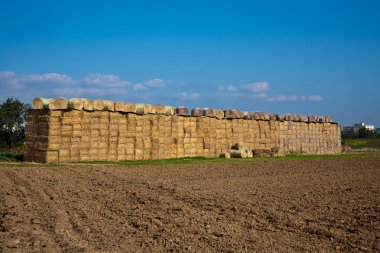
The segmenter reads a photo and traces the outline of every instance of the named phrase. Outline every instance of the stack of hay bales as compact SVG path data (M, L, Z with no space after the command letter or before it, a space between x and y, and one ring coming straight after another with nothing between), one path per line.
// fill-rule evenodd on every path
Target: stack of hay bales
M37 110L31 110L28 115L25 133L26 137L25 160L41 162L71 162L95 160L102 160L106 161L123 160L157 159L202 156L207 157L216 157L222 154L230 153L231 146L238 142L246 153L240 156L250 156L253 149L258 154L271 155L302 154L332 154L340 152L340 126L332 122L331 116L311 116L287 114L282 116L257 112L244 112L233 110L202 109L194 108L189 118L187 108L175 108L170 106L127 103L121 101L115 102L108 100L93 100L79 98L67 99L63 98L51 99L37 98L32 102Z

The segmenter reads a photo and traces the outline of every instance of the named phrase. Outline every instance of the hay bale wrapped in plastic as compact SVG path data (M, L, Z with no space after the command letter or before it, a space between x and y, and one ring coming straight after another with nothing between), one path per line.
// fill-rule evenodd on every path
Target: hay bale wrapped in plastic
M136 103L135 105L136 109L136 113L140 115L148 114L147 113L147 105L143 103Z
M175 108L172 106L165 106L165 114L168 115L175 115Z
M55 99L53 98L45 98L40 97L33 99L33 108L36 109L55 109Z

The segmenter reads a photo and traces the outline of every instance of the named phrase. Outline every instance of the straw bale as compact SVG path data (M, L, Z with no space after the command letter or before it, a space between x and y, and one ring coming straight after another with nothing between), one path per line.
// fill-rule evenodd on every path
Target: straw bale
M67 99L63 97L60 97L56 99L54 103L55 110L56 109L68 109L68 101Z
M83 99L81 98L71 98L70 100L69 98L68 104L68 108L71 109L82 110L83 108Z
M311 116L308 116L308 122L317 122L317 116L313 115L309 115Z
M55 109L55 99L53 98L34 98L32 104L34 109Z
M129 102L125 104L125 110L123 111L130 113L136 113L136 107L135 103L133 103Z
M138 103L136 104L135 105L136 109L136 113L140 115L143 115L148 113L147 105L142 103Z
M324 123L325 123L325 117L323 116L317 116L317 122Z
M114 105L114 109L115 111L124 112L126 108L125 109L125 105L124 102L120 101L116 101Z
M220 119L224 118L224 114L223 110L217 109L213 109L213 113L216 118Z
M203 116L203 111L199 108L193 108L191 111L191 116L193 116L198 117Z
M269 114L263 113L263 119L266 120L270 120L270 118Z
M231 119L236 118L236 110L224 110L224 117L227 118Z
M104 101L102 100L94 100L93 103L93 108L94 110L103 111L105 108ZM93 116L97 116L95 113Z
M221 157L228 159L232 158L231 157L231 154L228 152L224 152L226 153L221 153L220 156Z
M156 106L151 104L147 104L147 113L150 114L155 114L156 112Z
M179 115L187 116L188 114L188 109L185 107L180 107L176 108L176 114Z
M214 117L214 113L213 109L208 108L204 108L202 109L203 113L203 116L210 117Z
M301 122L307 122L308 120L308 116L302 115L300 115L299 118Z
M332 117L329 116L325 116L325 122L329 123L332 122Z
M168 115L175 115L175 108L172 106L165 106L165 114Z
M293 121L294 119L294 115L292 114L288 114L290 113L286 114L284 119L287 121Z
M83 109L87 111L93 111L94 109L94 102L92 100L88 99L85 99L84 97L83 102Z
M270 113L269 116L269 120L275 121L273 120L278 120L278 115L273 113Z
M70 152L69 149L62 149L62 148L58 151L59 155L59 158L65 157L69 157L70 156Z
M116 110L115 109L115 105L113 101L111 100L103 100L104 108L103 110L112 111Z

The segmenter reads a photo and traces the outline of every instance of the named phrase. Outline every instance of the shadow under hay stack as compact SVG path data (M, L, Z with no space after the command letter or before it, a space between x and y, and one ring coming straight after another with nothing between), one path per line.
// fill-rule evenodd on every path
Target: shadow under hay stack
M258 112L244 112L236 110L201 109L197 108L192 109L190 117L188 109L183 107L175 108L171 106L125 102L119 101L115 103L110 100L92 100L81 98L66 99L62 98L53 99L37 98L33 100L34 109L28 112L25 134L25 161L34 162L58 162L103 161L156 159L191 157L239 157L272 156L292 154L335 154L341 152L340 129L338 124L332 122L331 117L310 116L289 114L285 115L269 114Z

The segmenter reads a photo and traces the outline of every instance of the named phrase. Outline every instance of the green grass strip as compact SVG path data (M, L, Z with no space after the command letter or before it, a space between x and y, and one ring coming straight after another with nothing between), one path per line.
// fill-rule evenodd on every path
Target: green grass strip
M233 158L229 159L221 158L206 158L202 157L186 158L162 159L163 160L148 160L126 161L101 161L79 162L82 164L98 164L111 165L128 166L151 165L157 165L180 164L201 164L210 163L214 164L223 163L245 163L256 162L279 161L306 160L315 160L347 158L380 158L380 153L360 153L358 154L350 154L328 155L292 155L281 157L267 157L249 158L241 159Z
M229 159L221 158L206 158L202 157L184 158L165 159L157 160L148 160L126 161L94 161L73 163L51 164L21 163L23 162L6 162L0 163L0 167L43 167L75 165L79 166L88 164L89 165L97 165L95 164L104 165L127 166L161 165L180 164L207 164L244 163L267 162L286 161L309 160L341 159L344 158L380 158L380 151L375 153L357 153L349 154L327 155L292 155L281 157L269 157L247 158L243 159L233 158Z

